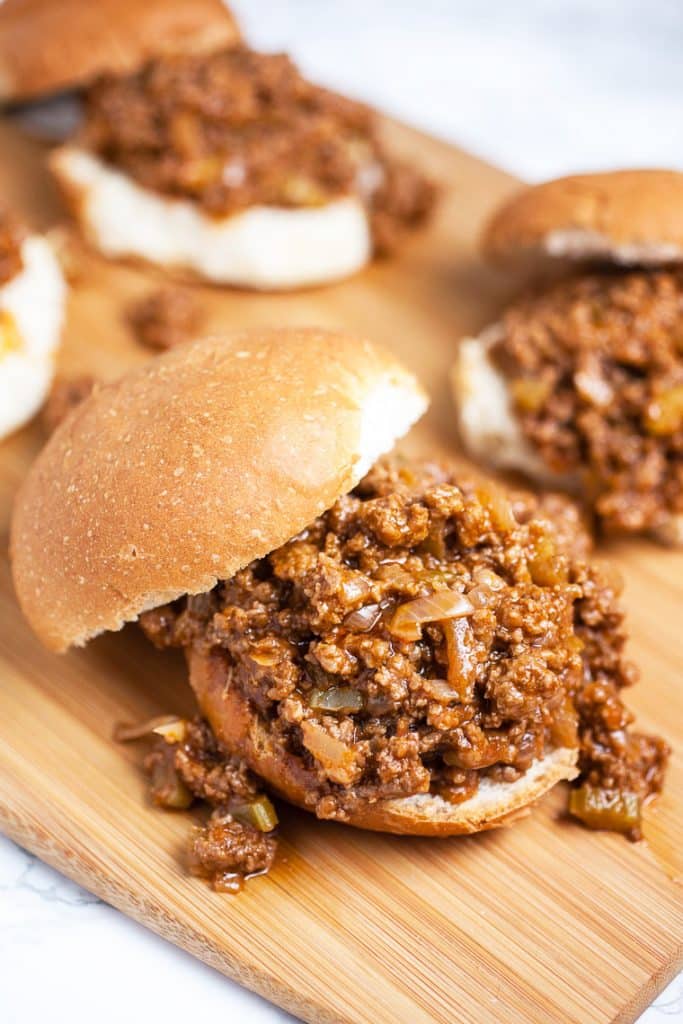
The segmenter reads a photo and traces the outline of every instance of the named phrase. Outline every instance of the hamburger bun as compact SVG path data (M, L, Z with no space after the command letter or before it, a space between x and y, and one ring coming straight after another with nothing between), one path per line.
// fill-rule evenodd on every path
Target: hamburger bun
M550 257L574 260L606 260L619 265L655 266L683 260L683 172L653 169L649 170L627 170L569 176L521 189L494 212L483 232L481 245L484 256L494 262L509 262L527 257Z
M522 777L511 783L497 783L484 778L480 782L476 795L459 804L450 803L438 795L429 793L400 798L363 802L346 819L347 824L375 831L438 837L472 833L507 825L528 813L529 806L560 781L574 779L577 774L577 749L557 748L533 764ZM302 759L276 746L264 723L235 688L226 684L226 671L221 655L208 656L190 651L188 655L190 681L202 713L209 723L215 736L234 754L244 759L248 766L267 783L268 787L289 802L304 808L310 808L309 794L315 790L317 779L315 772L305 766Z
M414 378L388 353L353 335L331 330L265 328L212 337L176 348L93 393L56 430L29 471L16 499L11 530L11 554L15 587L25 615L42 642L58 652L107 630L117 630L144 611L184 595L208 591L215 583L286 542L355 485L381 454L385 453L426 409L427 399Z
M21 427L39 410L49 390L54 374L66 299L66 288L59 265L48 242L39 235L25 237L21 245L22 268L16 275L0 286L0 440Z
M14 103L82 86L105 73L121 74L133 71L151 59L169 53L203 53L235 44L241 38L234 19L221 0L147 0L143 3L126 0L5 0L0 6L0 103Z
M349 195L316 207L293 208L258 205L222 218L210 216L191 200L171 198L145 188L92 153L68 143L52 153L49 163L62 192L84 236L99 251L109 258L131 258L186 271L210 282L257 289L276 290L309 286L344 278L360 270L371 259L373 243L365 207L357 196Z

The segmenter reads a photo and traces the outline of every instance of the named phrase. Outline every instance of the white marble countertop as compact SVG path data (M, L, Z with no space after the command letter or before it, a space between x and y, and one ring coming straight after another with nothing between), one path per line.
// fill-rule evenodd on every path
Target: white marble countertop
M363 98L532 180L574 170L626 165L683 167L683 120L680 115L683 75L679 44L683 36L683 4L675 0L516 0L420 0L239 0L233 4L255 46L290 49L311 76ZM289 1016L230 982L72 884L0 836L0 1022L9 1024L68 1019L74 1024L120 1024L121 1020L163 1019L166 1024L185 1024L200 1007L202 1017L256 1024L290 1020ZM641 1024L683 1023L683 979L676 979L641 1019Z

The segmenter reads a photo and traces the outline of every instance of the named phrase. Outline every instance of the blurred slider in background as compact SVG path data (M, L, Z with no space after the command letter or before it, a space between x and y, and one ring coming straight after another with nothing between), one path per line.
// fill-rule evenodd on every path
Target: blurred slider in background
M462 439L472 454L489 466L520 470L537 483L566 490L582 501L602 535L645 533L672 547L683 545L683 363L679 331L683 302L683 173L652 169L577 175L518 190L492 217L482 236L483 256L500 265L527 267L535 284L477 337L463 339L458 348L452 380Z
M69 140L52 154L49 164L87 240L107 256L133 258L183 270L213 282L260 289L290 289L340 279L357 271L373 257L394 251L406 233L426 221L435 201L435 186L413 167L393 156L384 144L374 111L304 80L287 56L259 54L244 46L233 18L219 1L148 3L139 8L74 0L59 5L11 0L0 8L0 75L5 103L23 103L19 118L32 130ZM76 87L79 96L30 108L24 102ZM48 62L40 40L51 39ZM77 20L82 29L75 37L70 26Z

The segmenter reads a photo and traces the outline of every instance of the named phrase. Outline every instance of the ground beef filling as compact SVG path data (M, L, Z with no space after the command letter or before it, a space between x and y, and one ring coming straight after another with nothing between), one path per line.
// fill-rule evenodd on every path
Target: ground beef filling
M133 330L136 338L142 345L155 350L167 350L194 338L203 321L203 309L195 293L185 288L172 285L152 291L136 301L127 311L129 323Z
M490 484L466 484L448 468L386 460L379 463L357 487L290 542L205 593L144 614L141 625L156 644L224 652L231 680L266 724L275 744L316 773L308 804L320 817L344 820L365 801L430 792L456 803L474 795L482 778L513 782L553 747L580 747L582 782L596 790L629 795L633 809L660 787L667 746L660 741L631 735L619 691L634 679L634 669L623 659L624 631L613 578L584 562L585 537L566 505L554 498L545 506L528 496L509 496ZM611 826L636 833L638 816L622 820L612 813Z
M612 531L669 530L672 517L683 513L683 270L639 272L604 272L569 280L514 304L503 317L503 336L493 350L493 358L508 379L521 428L528 439L552 471L578 475L603 527Z
M107 161L123 169L145 187L170 195L195 199L206 213L223 217L257 204L291 207L315 207L350 193L360 196L368 208L377 252L392 250L403 231L425 220L434 202L434 187L411 167L389 158L380 142L376 116L369 108L307 82L286 55L263 55L241 47L209 55L165 57L150 64L133 77L104 77L87 92L84 143Z
M23 233L17 221L8 213L0 208L0 286L5 284L18 274L22 270L23 264L21 252L21 246L23 239Z
M277 817L270 801L261 791L257 780L242 763L220 750L208 726L203 721L187 722L178 719L169 726L165 738L160 738L146 759L145 766L151 777L152 799L160 806L171 809L186 809L198 798L214 808L207 824L194 830L189 850L189 865L193 874L209 879L217 891L238 892L245 879L268 871L274 861L277 845L276 831Z

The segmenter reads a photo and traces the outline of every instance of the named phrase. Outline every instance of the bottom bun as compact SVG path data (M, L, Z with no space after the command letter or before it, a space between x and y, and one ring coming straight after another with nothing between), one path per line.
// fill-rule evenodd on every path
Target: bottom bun
M360 270L371 258L372 243L366 211L358 197L346 196L319 207L296 209L256 206L228 217L215 218L203 213L198 204L189 200L169 198L140 186L130 176L109 166L88 151L67 145L54 152L50 164L86 238L100 251L110 257L137 258L162 266L188 270L210 281L256 289L286 289L318 284L348 276Z
M391 833L443 837L487 830L509 824L528 813L529 806L561 780L571 780L577 776L577 749L559 748L534 763L521 778L511 783L500 783L482 779L476 796L456 805L436 795L426 794L363 803L345 818L347 824L366 829ZM197 698L200 709L218 740L230 753L243 759L251 770L263 779L270 789L293 804L311 810L311 796L320 783L316 772L306 766L300 758L283 750L274 743L266 726L235 687L231 687L225 659L220 653L210 654L190 649L187 653L191 684Z

